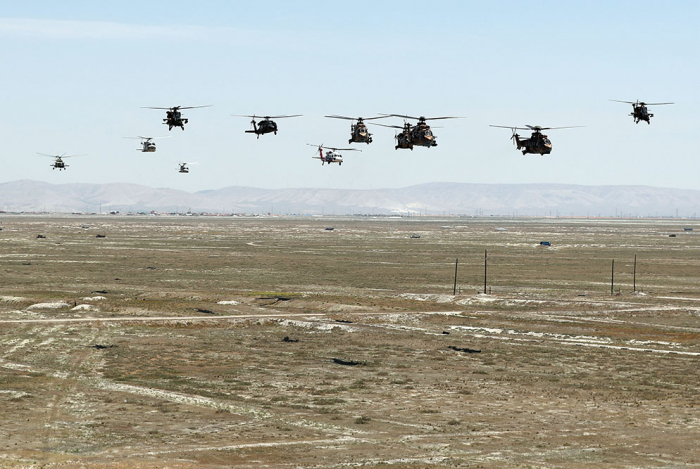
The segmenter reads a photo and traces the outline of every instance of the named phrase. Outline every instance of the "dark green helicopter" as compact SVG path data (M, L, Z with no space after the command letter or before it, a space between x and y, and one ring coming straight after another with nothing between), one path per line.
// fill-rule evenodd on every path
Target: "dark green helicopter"
M552 150L552 144L548 136L542 133L543 130L551 130L584 127L582 126L552 127L546 127L526 125L526 128L506 126L490 125L491 127L508 128L512 130L512 134L511 138L516 146L518 150L522 150L523 155L530 153L543 155L546 154L550 154ZM528 130L533 131L529 139L521 139L516 130Z

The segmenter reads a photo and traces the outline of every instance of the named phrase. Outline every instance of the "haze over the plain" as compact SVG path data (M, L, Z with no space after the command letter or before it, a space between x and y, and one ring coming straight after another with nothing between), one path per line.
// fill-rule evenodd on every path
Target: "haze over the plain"
M173 0L144 2L33 1L5 3L0 19L1 57L4 63L2 131L4 171L1 182L29 179L57 183L131 183L193 191L235 186L270 188L317 187L341 189L396 188L437 181L469 183L555 183L597 185L623 184L700 189L694 130L700 125L700 94L697 89L700 3L694 2L556 2L392 1L372 3L298 2L188 2ZM306 143L347 146L349 122L322 118L326 114L369 117L378 113L466 117L437 123L438 148L394 151L394 130L372 126L374 142L346 155L344 166L321 166ZM488 124L557 126L582 125L586 128L550 131L554 151L549 156L522 156L509 142L509 130L489 128ZM245 133L250 121L230 114L304 114L303 118L279 120L280 133L259 138ZM144 106L208 105L215 107L184 112L190 120L184 132L161 125L165 112L140 108ZM629 106L608 99L677 103L653 109L652 125L632 123ZM69 161L68 171L51 171L50 160L34 153L89 153ZM165 136L154 155L137 152L138 142L122 136ZM200 162L188 175L177 173L177 161Z

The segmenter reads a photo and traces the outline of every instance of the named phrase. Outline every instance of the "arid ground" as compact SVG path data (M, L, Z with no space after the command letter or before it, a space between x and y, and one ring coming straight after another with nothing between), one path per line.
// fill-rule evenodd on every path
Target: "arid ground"
M0 225L0 467L108 467L298 467L656 467L700 466L700 220L425 218L227 218L112 216L37 217L2 215ZM484 250L488 250L488 287L484 295ZM455 261L459 257L457 295L453 295ZM613 293L611 287L612 260L616 260ZM634 292L634 255L638 257Z

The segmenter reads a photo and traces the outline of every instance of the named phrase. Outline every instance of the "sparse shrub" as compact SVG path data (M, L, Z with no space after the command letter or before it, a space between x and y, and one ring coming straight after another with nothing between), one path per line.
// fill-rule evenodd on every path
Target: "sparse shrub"
M355 424L366 424L370 422L371 420L371 418L366 416L360 416L355 419Z

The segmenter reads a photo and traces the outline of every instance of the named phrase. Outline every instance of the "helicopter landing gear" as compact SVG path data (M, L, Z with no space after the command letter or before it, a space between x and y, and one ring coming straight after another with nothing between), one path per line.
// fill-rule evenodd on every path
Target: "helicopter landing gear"
M277 131L274 131L274 135L277 135Z
M353 139L349 139L348 143L350 144L353 143Z

